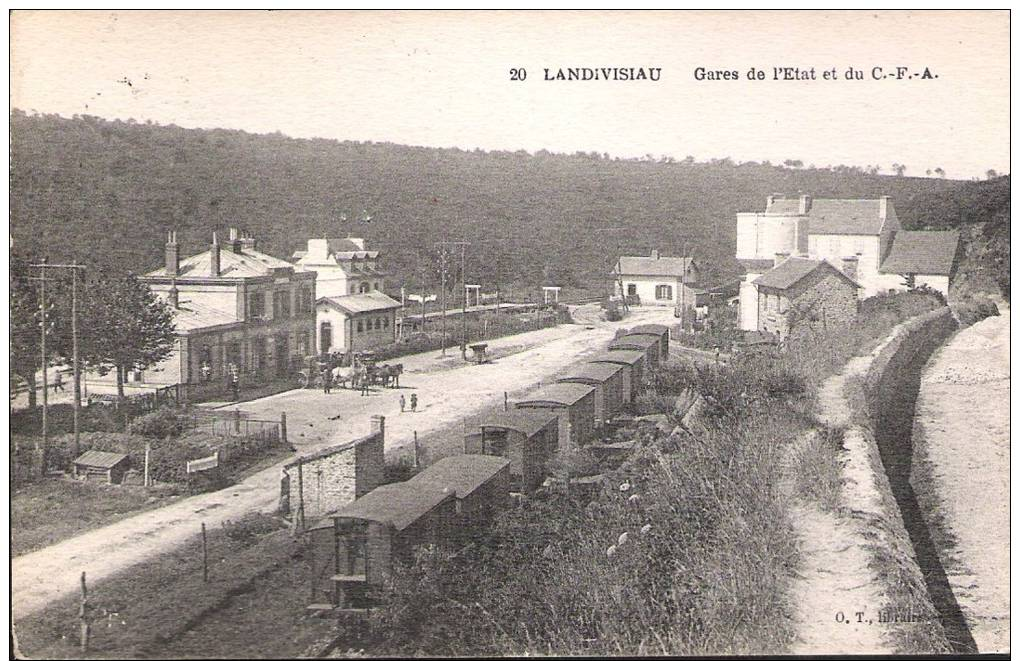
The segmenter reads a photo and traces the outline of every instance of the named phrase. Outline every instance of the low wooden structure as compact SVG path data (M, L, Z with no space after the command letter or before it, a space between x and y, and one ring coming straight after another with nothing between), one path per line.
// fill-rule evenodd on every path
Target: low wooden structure
M592 386L576 383L555 383L543 387L531 395L515 404L516 409L550 409L559 415L559 442L561 448L577 447L591 440L594 434L595 408L595 390Z
M669 355L669 341L670 331L669 327L661 324L646 324L636 326L629 331L626 335L647 335L659 338L659 354L660 360L666 360Z
M382 585L397 563L411 563L414 549L423 544L462 545L478 527L486 524L498 512L506 508L509 495L509 460L499 457L480 455L458 455L440 460L406 482L383 485L342 508L308 529L312 569L310 610L360 609L364 607L368 587Z
M539 409L516 409L482 415L467 421L465 427L464 450L466 454L480 454L504 457L510 460L511 490L529 492L540 487L547 474L546 464L555 454L558 448L559 428L559 417L555 412Z
M609 343L608 347L609 351L624 350L641 351L645 353L646 357L646 366L653 369L660 361L660 341L658 337L640 334L636 335L625 334L618 337Z
M618 349L605 351L594 356L587 361L595 364L604 363L621 365L625 367L622 377L622 403L633 403L642 387L644 376L647 355L644 351Z
M87 480L95 476L104 476L109 484L120 484L130 465L129 456L125 454L93 450L89 450L73 461L73 474L75 478L82 476Z
M622 411L624 400L624 375L628 368L618 363L586 363L576 367L566 375L557 380L561 383L578 383L592 386L595 390L595 421L596 427L601 427L604 423Z

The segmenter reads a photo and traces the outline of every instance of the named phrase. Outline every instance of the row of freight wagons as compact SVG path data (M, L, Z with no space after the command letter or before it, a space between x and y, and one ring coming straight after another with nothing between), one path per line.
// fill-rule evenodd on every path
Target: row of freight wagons
M596 429L615 416L636 397L645 370L668 356L668 329L663 326L642 326L614 339L607 348L554 383L544 387L508 410L479 416L467 423L464 454L441 459L405 482L380 486L307 529L312 559L312 610L361 609L368 587L381 585L396 560L410 560L415 548L426 543L463 544L472 532L506 506L510 491L534 491L547 477L547 463L561 447L576 447L593 439Z

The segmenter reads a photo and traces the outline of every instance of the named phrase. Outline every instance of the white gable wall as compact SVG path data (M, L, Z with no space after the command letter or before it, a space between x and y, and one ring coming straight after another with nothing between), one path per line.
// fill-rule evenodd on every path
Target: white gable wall
M901 290L905 288L902 277L879 273L882 238L878 235L810 234L809 239L809 257L827 261L842 272L844 257L858 257L856 281L863 287L859 292L859 298L866 298L891 289Z

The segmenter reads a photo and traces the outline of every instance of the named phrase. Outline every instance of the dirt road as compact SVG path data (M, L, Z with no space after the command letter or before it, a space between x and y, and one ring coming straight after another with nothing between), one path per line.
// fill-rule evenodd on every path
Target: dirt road
M955 548L938 549L951 586L980 653L1006 653L1010 652L1009 544L1009 453L1009 339L1010 315L1007 309L1001 316L989 318L959 332L933 358L923 373L915 418L915 439L923 435L937 493L943 506L946 526L956 541Z
M598 350L610 339L617 328L643 323L673 323L672 310L643 308L622 322L561 326L491 341L488 346L498 354L516 351L485 365L463 364L457 349L447 351L448 357L441 360L437 351L405 358L400 390L378 389L368 398L346 390L327 395L317 391L293 391L242 404L259 418L287 411L290 440L302 454L368 433L370 415L386 415L387 449L390 453L411 440L413 432L438 434L447 429L449 442L460 443L459 421L489 405L502 402L503 392L518 393L526 391L588 353ZM270 511L276 507L279 490L280 464L248 477L243 483L217 492L199 495L119 522L17 558L12 563L12 607L14 620L36 611L52 601L77 590L80 573L86 570L91 584L184 542L199 532L201 521L212 527L255 510ZM419 413L399 413L399 393L419 393ZM597 315L585 308L575 318L593 321ZM336 422L327 419L340 414Z

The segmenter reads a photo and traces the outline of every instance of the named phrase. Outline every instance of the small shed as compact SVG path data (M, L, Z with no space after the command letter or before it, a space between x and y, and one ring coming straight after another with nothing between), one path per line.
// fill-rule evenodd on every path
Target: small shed
M551 411L539 409L516 409L485 414L469 420L466 424L465 454L480 454L504 457L510 460L510 470L511 488L520 491L532 491L541 486L546 474L546 466L549 459L554 456L558 448L559 416Z
M509 490L509 461L505 458L480 455L459 455L438 461L406 482L383 485L335 512L307 530L312 562L312 610L331 610L338 607L357 607L369 587L383 584L392 571L395 562L411 562L415 548L423 544L461 544L477 526L485 523L506 506Z
M87 480L99 475L104 476L109 484L120 484L130 465L130 458L125 454L93 450L89 450L75 460L73 467L73 474L75 478L82 476Z
M659 351L660 359L665 360L669 354L669 338L670 332L669 327L661 324L645 324L636 326L629 331L626 335L647 335L659 338Z
M647 357L646 363L649 368L654 368L660 361L660 341L658 337L648 335L636 334L638 335L624 334L614 339L608 346L610 351L617 350L632 350L643 351Z
M577 447L584 444L593 437L595 417L595 389L589 385L574 383L556 383L543 387L525 399L516 403L517 409L551 409L559 416L559 436L561 447Z
M557 381L561 383L577 383L589 385L595 388L595 412L596 426L602 426L606 420L611 419L623 409L623 380L626 367L617 363L587 363L579 366Z
M625 367L623 372L622 399L624 403L632 403L635 399L643 381L644 369L646 358L646 353L642 351L617 349L619 350L608 350L597 354L588 360L589 363L597 364L601 363L621 365Z

